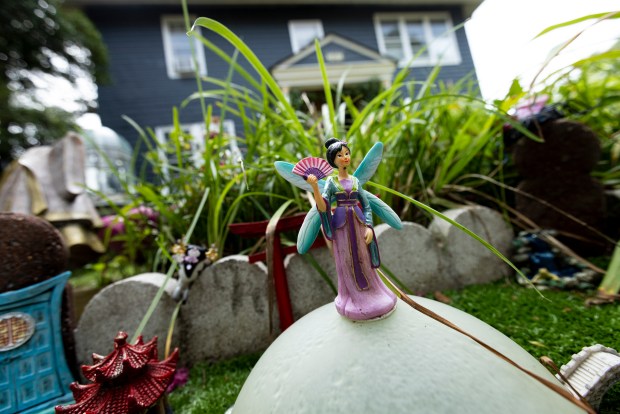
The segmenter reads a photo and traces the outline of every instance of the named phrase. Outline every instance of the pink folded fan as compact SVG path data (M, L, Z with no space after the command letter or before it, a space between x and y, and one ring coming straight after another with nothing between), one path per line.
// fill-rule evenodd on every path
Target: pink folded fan
M297 162L297 163L292 170L292 172L303 177L305 181L310 174L315 175L319 180L331 174L333 169L326 160L316 157L307 157Z

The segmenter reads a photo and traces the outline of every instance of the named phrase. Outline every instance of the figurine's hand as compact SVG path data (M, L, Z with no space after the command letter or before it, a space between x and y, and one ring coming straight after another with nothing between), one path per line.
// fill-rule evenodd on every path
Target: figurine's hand
M306 180L312 187L315 187L317 184L318 180L316 176L312 174L309 174Z
M373 232L371 228L367 228L364 236L366 244L370 244L372 242L373 238Z

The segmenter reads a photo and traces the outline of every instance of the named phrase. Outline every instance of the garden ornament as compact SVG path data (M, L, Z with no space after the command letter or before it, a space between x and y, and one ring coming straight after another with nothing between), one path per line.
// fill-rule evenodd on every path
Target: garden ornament
M71 402L71 393L68 385L73 379L68 367L63 344L61 317L61 302L70 272L63 272L53 277L13 290L0 292L0 414L18 413L31 414L47 411L58 404ZM0 244L4 244L6 239L0 238ZM28 254L37 255L34 250ZM8 239L7 244L15 241Z
M582 396L595 408L599 407L606 393L620 381L620 353L614 349L599 344L585 347L578 353L573 355L570 361L559 369L556 377L568 386L575 396Z
M119 332L114 340L114 349L108 356L93 354L93 365L87 366L82 366L82 371L86 379L93 383L82 385L74 381L70 387L76 402L70 405L62 406L57 406L55 410L57 414L80 414L87 413L110 414L133 414L142 413L157 403L164 394L174 375L178 358L178 348L164 361L159 361L157 357L157 337L146 343L139 336L134 346L127 343L128 335L124 332Z
M392 208L361 188L376 171L382 156L383 146L380 142L373 146L356 171L349 176L351 153L347 142L333 138L326 141L327 161L337 171L331 176L321 161L306 159L295 165L276 161L275 168L284 178L301 189L311 191L316 204L306 216L298 235L297 246L300 255L308 251L322 226L324 236L332 242L338 277L338 294L334 303L339 314L353 321L361 321L382 319L380 323L360 324L354 329L320 308L304 317L279 337L258 362L237 400L235 412L268 412L261 409L256 410L258 402L252 395L300 395L290 401L276 397L265 404L270 412L287 412L286 404L315 411L320 401L341 402L355 412L403 411L412 408L410 397L396 399L395 384L407 384L407 396L414 383L440 383L445 386L447 377L455 380L460 377L454 367L465 364L459 356L446 366L447 372L439 373L439 365L445 365L448 356L461 354L461 341L481 356L468 358L488 362L468 365L474 378L480 374L480 381L487 375L480 372L490 369L495 372L492 378L509 381L518 372L536 383L542 399L533 402L531 408L554 394L556 401L552 404L563 404L559 410L546 412L594 412L584 399L574 396L551 377L522 358L518 345L503 346L504 339L494 338L461 315L421 298L411 298L396 286L378 268L380 264L379 252L372 225L372 211L397 230L402 224ZM420 396L413 405L427 412L429 407L446 405L454 407L468 399L458 392L446 398ZM392 385L377 392L368 400L367 383L369 377L379 383L388 382ZM522 387L511 387L511 397L521 401ZM298 355L294 369L300 376L292 374L289 351ZM488 364L499 364L504 368L517 369L500 374ZM400 310L394 308L398 297L410 306ZM283 380L293 388L301 387L298 392L285 392ZM414 375L407 374L407 368L403 369L403 361L408 361ZM393 370L388 367L394 363L389 355L400 355ZM377 394L388 395L384 401L373 401ZM383 373L402 373L387 380ZM431 330L439 336L429 342ZM418 358L421 349L425 349L425 358ZM487 412L498 412L491 403ZM359 408L351 408L359 397ZM332 214L331 204L335 202L337 206ZM365 375L349 375L350 372L359 372ZM516 405L510 412L520 412ZM507 390L507 383L498 389ZM379 274L383 277L389 288L380 279ZM357 392L357 397L345 397ZM378 411L383 402L388 404Z
M213 244L208 250L200 246L189 244L187 245L182 242L179 242L172 247L173 259L179 264L178 277L178 284L173 293L173 299L177 301L182 301L186 303L190 288L193 283L202 272L206 268L213 264L217 260L218 256L217 248Z
M380 266L380 256L373 228L372 215L373 211L389 225L398 229L402 228L402 223L394 211L382 201L362 188L375 172L382 158L383 144L379 142L374 145L365 157L357 170L350 175L351 152L347 142L331 138L325 142L327 163L335 170L334 174L327 176L330 170L324 161L315 159L303 159L296 166L285 162L275 162L276 171L288 181L300 188L312 192L316 203L306 216L298 235L297 247L300 254L307 252L317 237L321 224L326 238L332 242L338 277L338 294L335 300L336 309L342 315L352 320L369 320L386 316L394 309L397 299L395 294L384 285L375 269ZM336 207L332 214L331 206L335 201Z
M92 261L106 250L95 232L104 225L86 189L85 182L85 154L84 145L80 136L74 133L70 133L52 145L34 147L27 150L5 170L0 183L0 211L28 214L40 217L50 222L60 231L71 254L71 261L78 265Z
M537 413L554 414L595 414L594 410L564 387L558 379L519 345L484 322L451 306L422 297L411 297L420 307L398 306L389 317L373 323L352 323L335 312L330 303L304 316L278 337L257 362L242 388L232 410L233 414L287 413L446 413L509 414ZM448 328L436 318L466 328L467 334ZM476 341L473 337L485 339L483 343Z

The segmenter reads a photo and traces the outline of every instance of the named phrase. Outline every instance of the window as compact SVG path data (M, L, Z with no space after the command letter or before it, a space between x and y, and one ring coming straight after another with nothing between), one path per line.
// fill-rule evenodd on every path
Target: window
M182 16L168 16L162 16L161 22L164 50L167 72L169 78L176 79L194 76L194 63L192 55L192 42L200 75L206 75L206 66L203 47L197 39L192 37L187 36L187 32L184 20Z
M321 39L324 35L322 24L320 20L295 20L293 21L289 21L289 32L291 43L293 53L297 53L303 48L309 45L316 39Z
M220 124L220 119L217 117L213 117L209 130L209 134L206 133L204 123L200 123L184 124L180 126L181 132L185 135L179 140L186 145L181 150L183 156L188 158L194 166L198 167L202 165L203 161L203 153L206 147L205 141L220 132L220 126L229 139L229 149L233 155L240 153L236 139L234 121L229 119L225 120ZM171 138L174 129L173 125L156 127L155 134L162 146L169 145L173 146ZM167 159L167 163L172 166L178 166L178 161L175 150L171 146L167 152L162 148L160 154L161 159Z
M453 26L448 15L443 13L431 14L404 14L381 14L375 15L375 28L380 52L398 60L401 66L409 63L413 66L427 66L439 63L446 65L456 65L462 63L455 34L452 30Z

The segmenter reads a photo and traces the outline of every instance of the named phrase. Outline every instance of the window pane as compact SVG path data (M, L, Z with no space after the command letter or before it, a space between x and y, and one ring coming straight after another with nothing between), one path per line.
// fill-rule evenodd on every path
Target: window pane
M191 39L186 35L185 24L181 21L175 21L171 22L168 22L169 38L174 58L173 66L176 72L181 73L185 73L192 72L193 70L192 56L190 43Z
M445 20L441 19L431 19L430 23L431 27L432 36L435 38L439 37L445 33L447 32L448 28L447 22Z
M191 54L190 42L190 38L186 35L185 26L180 22L176 23L172 23L169 25L170 37L171 42L175 55L180 54L182 55Z
M459 54L457 45L453 34L449 32L451 28L445 19L431 19L430 23L432 35L434 39L432 45L434 57L440 59L444 62L455 62L459 60Z
M384 38L393 37L401 38L398 29L398 25L396 21L385 21L381 23L381 27Z
M404 57L401 38L400 35L397 21L386 21L381 23L381 28L383 36L384 43L387 54L399 60L400 60Z
M312 43L316 39L322 37L322 26L320 22L291 22L291 37L294 38L294 43L297 47L297 51L307 46Z
M418 56L423 57L428 57L428 49L425 47L428 45L428 41L425 35L423 23L421 20L411 20L406 22L406 26L413 55L417 55L423 48L425 50Z
M387 54L399 60L401 60L404 56L403 52L402 45L399 38L399 40L392 42L385 41L385 46Z

